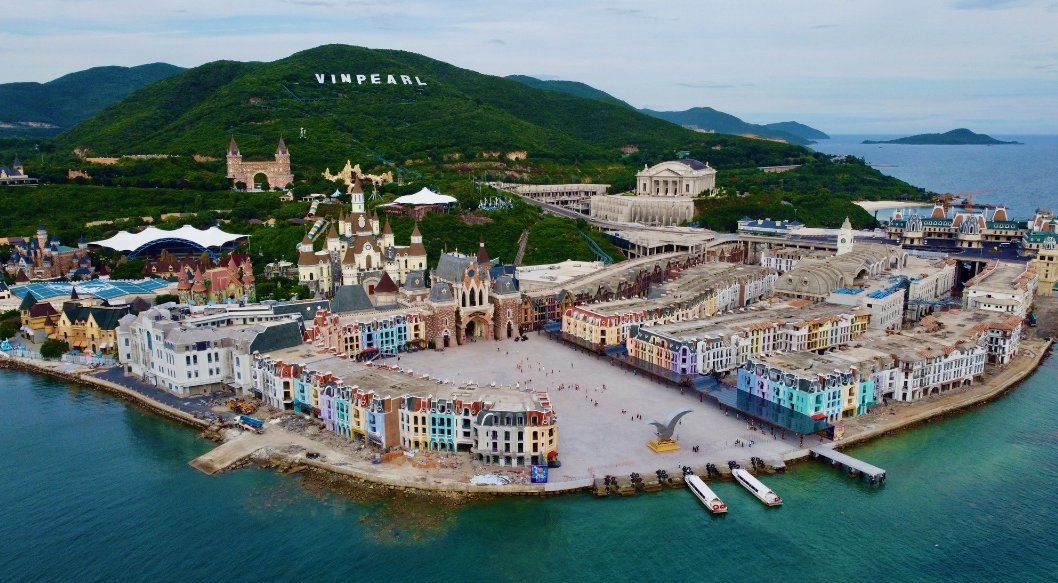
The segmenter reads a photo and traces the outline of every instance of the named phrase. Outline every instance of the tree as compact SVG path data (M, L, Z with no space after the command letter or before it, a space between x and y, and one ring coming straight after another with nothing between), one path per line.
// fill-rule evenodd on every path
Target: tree
M42 358L59 358L70 350L69 344L66 341L58 339L51 339L46 341L42 346L40 351Z
M154 302L155 305L159 305L171 302L180 303L179 297L175 294L161 294L156 296Z
M115 280L126 279L140 279L144 277L143 272L146 261L137 259L138 260L130 260L115 266L111 269L111 279Z

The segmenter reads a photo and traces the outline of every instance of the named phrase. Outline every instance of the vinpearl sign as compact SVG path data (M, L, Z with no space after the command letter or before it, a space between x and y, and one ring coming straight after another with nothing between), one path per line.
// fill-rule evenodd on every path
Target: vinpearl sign
M418 76L413 77L408 75L386 75L386 79L384 83L381 74L373 74L367 75L359 74L355 75L349 74L315 74L315 78L319 84L326 84L329 79L331 84L344 83L353 83L355 78L356 84L360 85L366 82L370 84L397 84L426 86L427 84L421 81Z

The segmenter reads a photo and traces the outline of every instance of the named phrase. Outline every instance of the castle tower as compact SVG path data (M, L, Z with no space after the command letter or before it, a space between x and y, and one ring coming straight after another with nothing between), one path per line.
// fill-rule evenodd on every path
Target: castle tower
M284 165L289 169L290 160L290 156L282 137L280 137L275 157L276 163Z
M242 280L244 292L249 302L256 302L255 285L255 279L253 272L252 265L248 257L247 258L242 265L243 277L242 275Z
M340 250L340 239L335 227L335 223L331 222L326 241L326 247L328 252L334 254L338 253Z
M383 245L386 249L394 247L394 235L390 225L390 221L387 221L382 231L382 239Z
M194 282L191 287L191 291L189 305L205 305L207 301L207 288L204 281L204 275L200 267L196 267L194 278Z
M371 218L371 226L373 234L377 237L380 233L380 225L379 218L377 214L377 210L373 210Z
M38 247L42 250L47 247L48 243L47 232L44 226L42 221L40 221L38 227L36 234L36 238L38 243Z
M242 157L233 136L232 135L226 157L227 159L227 177L230 178L238 178L237 177L234 171L242 162Z
M352 213L354 214L361 214L365 213L364 200L364 194L359 176L355 176L354 184L350 189Z
M20 174L24 174L23 166L18 156L16 155L12 164L12 168Z
M847 216L838 233L837 246L837 255L841 255L852 251L854 242L853 231L849 218Z
M83 251L87 250L88 244L83 234L82 235L79 240L78 245L78 249Z

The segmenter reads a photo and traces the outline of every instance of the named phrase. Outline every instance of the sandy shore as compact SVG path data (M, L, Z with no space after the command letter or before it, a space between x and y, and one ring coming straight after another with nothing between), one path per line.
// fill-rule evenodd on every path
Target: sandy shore
M211 473L232 469L253 461L289 472L311 468L349 478L366 486L458 496L467 495L544 495L592 489L593 479L580 479L538 484L529 484L526 472L504 471L515 483L502 486L475 485L468 482L471 475L493 471L456 455L418 454L414 459L400 454L375 464L367 453L353 444L330 445L330 435L310 436L289 431L271 424L263 434L241 434L229 429L224 443L195 461L197 467ZM1033 339L1022 342L1021 354L1008 368L990 376L984 384L957 390L914 403L892 403L867 415L845 421L845 437L833 445L841 449L951 415L998 398L1035 371L1050 347L1050 341ZM44 374L102 389L159 414L209 432L210 424L187 413L90 374L91 369L59 363L7 357L0 352L0 367ZM799 450L782 455L788 461L808 459L808 450ZM710 461L726 465L726 460L695 460L694 466Z

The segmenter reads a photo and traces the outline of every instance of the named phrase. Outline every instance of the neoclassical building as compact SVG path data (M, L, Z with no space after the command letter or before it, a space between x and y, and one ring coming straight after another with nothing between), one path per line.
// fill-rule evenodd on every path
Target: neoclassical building
M590 198L590 217L601 220L659 226L680 225L691 221L695 213L694 199L704 192L714 197L717 191L715 186L716 170L701 162L691 159L681 159L661 163L652 167L646 167L637 174L637 185L634 192L615 195L594 196Z
M716 170L712 168L706 163L691 159L681 159L663 162L652 167L646 167L637 174L637 194L646 196L695 197L703 193L709 193L710 197L716 195Z

